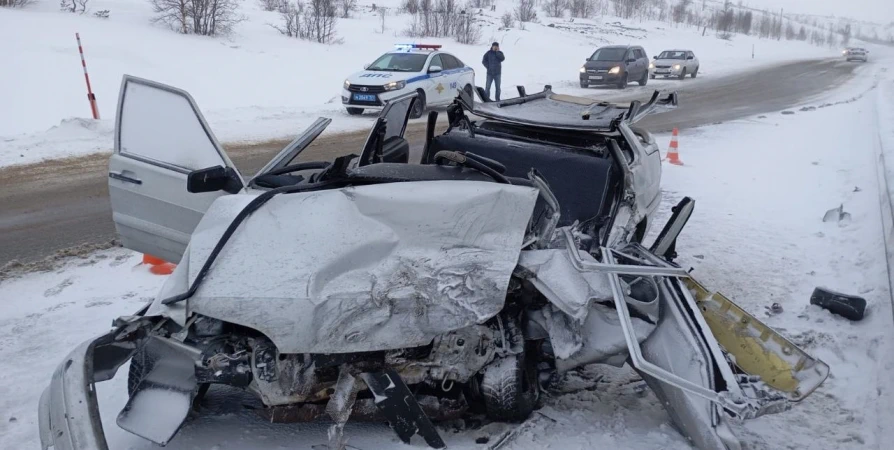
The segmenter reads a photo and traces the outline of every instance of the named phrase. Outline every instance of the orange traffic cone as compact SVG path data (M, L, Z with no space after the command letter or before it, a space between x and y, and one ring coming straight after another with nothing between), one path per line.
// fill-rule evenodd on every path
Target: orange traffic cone
M150 272L157 275L169 275L173 272L177 265L172 263L167 262L160 258L151 255L143 254L142 263L151 265Z
M674 127L672 136L667 154L667 159L669 163L676 165L682 166L684 165L679 157L678 148L678 129Z

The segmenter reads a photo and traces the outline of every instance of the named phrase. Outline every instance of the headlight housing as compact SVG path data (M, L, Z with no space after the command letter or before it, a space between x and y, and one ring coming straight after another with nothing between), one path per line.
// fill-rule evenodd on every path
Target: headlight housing
M615 66L610 69L608 73L612 74L616 74L620 73L621 69L621 67L619 66Z
M679 70L681 69L681 65L679 64L675 64L674 66L673 64L673 69L675 70Z
M406 84L406 81L394 81L385 84L383 88L387 91L398 90L405 88Z
M344 89L349 89L351 85L351 83L346 79L343 84Z
M649 67L649 69L654 69L655 67L654 63L650 62Z
M583 66L579 69L580 73L585 73L586 71L586 70L585 66Z

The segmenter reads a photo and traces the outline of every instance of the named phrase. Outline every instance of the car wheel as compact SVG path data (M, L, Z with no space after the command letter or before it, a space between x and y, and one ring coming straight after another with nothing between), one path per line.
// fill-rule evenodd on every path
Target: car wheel
M645 73L644 73L642 78L638 82L639 85L642 86L646 86L648 82L649 76L648 71Z
M346 109L348 114L351 115L361 115L365 109L361 108L357 108L349 107L347 108Z
M699 68L698 66L697 66L691 75L691 78L696 78Z
M426 104L425 93L419 89L418 95L414 103L413 109L411 113L411 118L419 118L423 115L426 108Z
M625 73L618 83L618 88L620 89L624 89L627 87L629 79L629 73Z
M519 422L528 418L537 407L540 394L539 376L532 352L524 351L518 354L495 359L485 367L480 386L484 399L486 414L488 418L498 421Z
M680 75L679 74L679 79L682 80L684 79L687 74L686 68L683 68Z

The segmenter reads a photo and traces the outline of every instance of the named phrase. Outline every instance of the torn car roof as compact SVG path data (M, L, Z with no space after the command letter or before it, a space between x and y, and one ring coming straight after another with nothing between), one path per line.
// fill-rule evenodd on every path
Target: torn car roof
M460 98L465 108L477 116L516 124L558 129L597 131L614 131L621 120L634 123L646 115L673 109L677 106L677 96L675 92L663 99L659 99L659 91L655 91L648 102L634 101L626 104L612 103L595 99L554 93L548 86L543 92L496 102L474 102L471 96L461 94Z

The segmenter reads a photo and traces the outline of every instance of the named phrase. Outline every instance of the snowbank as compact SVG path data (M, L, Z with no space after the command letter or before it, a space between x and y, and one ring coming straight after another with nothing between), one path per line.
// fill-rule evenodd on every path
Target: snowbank
M243 2L241 12L246 18L229 38L184 36L150 22L152 11L146 0L91 0L91 10L112 10L109 20L58 12L56 2L41 0L25 10L0 9L0 42L14 42L15 50L6 54L6 70L0 71L0 166L35 162L47 158L80 155L112 147L108 132L113 126L115 104L122 74L130 74L181 87L194 95L221 141L257 141L292 136L320 115L337 118L329 131L366 128L372 119L346 116L339 100L342 81L398 42L413 41L403 36L410 17L393 13L400 0L379 0L375 4L391 8L382 34L379 16L370 11L371 2L363 1L352 19L339 19L337 29L343 45L314 44L284 37L270 26L278 21L277 13L262 11L254 0ZM500 1L496 11L474 12L484 26L480 45L461 45L451 40L427 38L423 41L442 44L481 74L480 58L490 42L499 40L507 57L502 78L508 95L518 83L535 90L546 83L568 93L596 93L578 89L578 70L586 57L599 45L623 43L643 45L651 56L669 47L694 49L701 61L699 76L709 77L787 60L835 55L835 51L797 42L777 42L736 35L730 42L701 34L701 30L655 22L625 21L609 16L592 20L543 19L541 24L528 24L526 29L499 30L500 16L515 3ZM81 129L71 130L72 143L63 140L66 119L91 117L75 37L80 32L102 119L89 140ZM655 80L654 86L672 82Z

